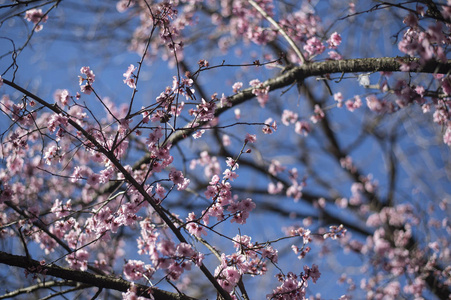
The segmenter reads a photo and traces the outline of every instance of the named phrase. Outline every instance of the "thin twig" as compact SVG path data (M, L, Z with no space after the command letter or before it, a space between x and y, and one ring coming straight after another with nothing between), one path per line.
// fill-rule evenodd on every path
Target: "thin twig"
M306 59L300 50L295 43L282 27L270 16L254 1L252 0L248 0L249 3L264 17L277 29L286 40L299 58L300 59L302 64L308 63Z

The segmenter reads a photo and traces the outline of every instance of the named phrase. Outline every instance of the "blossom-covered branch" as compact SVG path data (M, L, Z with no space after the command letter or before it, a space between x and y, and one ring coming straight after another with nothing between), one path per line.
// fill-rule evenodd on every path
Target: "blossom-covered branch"
M62 279L87 284L86 288L95 287L116 290L124 293L131 289L135 289L135 295L152 299L181 300L196 300L183 294L171 293L157 288L153 288L133 283L118 277L99 275L88 272L64 268L54 264L48 264L31 259L24 256L14 255L0 251L0 263L25 269L28 273L36 274L36 276L51 276Z

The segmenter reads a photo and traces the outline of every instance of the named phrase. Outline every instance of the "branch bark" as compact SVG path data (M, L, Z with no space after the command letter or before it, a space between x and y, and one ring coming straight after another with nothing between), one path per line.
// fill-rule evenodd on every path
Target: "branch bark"
M127 281L119 277L106 276L93 274L85 271L81 271L64 268L54 264L46 265L41 265L38 261L30 259L24 256L13 255L5 252L0 251L0 263L25 269L31 273L39 273L45 276L51 276L67 280L86 284L92 286L125 292L132 287L132 282ZM195 300L197 299L184 295L182 295L138 284L134 284L137 289L137 294L144 297L151 298L151 296L158 300Z
M282 74L263 82L263 86L269 87L271 91L287 87L297 82L301 82L306 78L336 73L357 73L378 72L382 71L389 72L400 72L401 63L410 63L415 62L419 64L419 59L415 58L389 57L382 58L374 58L354 59L317 62L299 66L291 69ZM255 98L255 96L252 92L252 88L248 88L227 98L232 105L219 108L215 111L215 116L218 116L235 106L242 103ZM451 69L451 59L446 62L431 61L424 65L412 71L422 73L440 73L447 74ZM167 143L174 145L194 133L197 128L206 125L200 121L200 126L192 128L189 124L172 134ZM140 165L150 163L150 156L146 155L133 166L137 169Z

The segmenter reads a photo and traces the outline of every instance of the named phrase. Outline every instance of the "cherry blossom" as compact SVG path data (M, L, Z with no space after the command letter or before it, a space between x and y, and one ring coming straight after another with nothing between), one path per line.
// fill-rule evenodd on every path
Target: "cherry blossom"
M113 11L101 9L97 2L72 34L59 25L76 24L81 17L76 9L48 1L31 8L19 1L2 7L1 25L6 27L5 69L1 72L0 222L1 263L26 272L18 282L2 280L15 294L31 288L37 297L69 296L66 288L55 290L53 285L80 284L79 297L92 297L92 287L99 290L94 297L133 299L150 299L187 297L233 299L285 299L358 298L379 299L449 297L451 282L450 220L449 173L447 167L451 137L449 54L451 1L397 4L350 1L280 1L268 0L204 1L196 0L166 1L118 0ZM56 53L62 38L81 54L72 65L72 50L63 59ZM358 276L345 273L358 256ZM339 284L339 288L323 289L322 283ZM51 72L56 65L69 74ZM38 71L33 64L38 57L41 67ZM71 65L82 66L76 75ZM266 282L256 290L254 282ZM34 54L27 57L31 46Z
M31 22L35 24L35 29L33 29L37 32L42 30L43 29L43 25L38 23L46 23L48 19L48 16L42 12L42 9L30 9L25 12L25 19L29 22Z
M132 73L138 69L132 64L131 64L123 75L126 78L122 81L126 84L131 88L136 88L135 76L136 75Z

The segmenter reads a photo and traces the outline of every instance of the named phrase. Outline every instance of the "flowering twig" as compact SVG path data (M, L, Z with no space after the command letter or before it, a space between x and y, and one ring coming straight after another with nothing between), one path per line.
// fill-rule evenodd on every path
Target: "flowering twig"
M264 17L277 29L286 40L301 61L301 65L302 64L308 63L305 57L295 43L282 27L270 16L254 1L252 0L248 0L249 3Z

